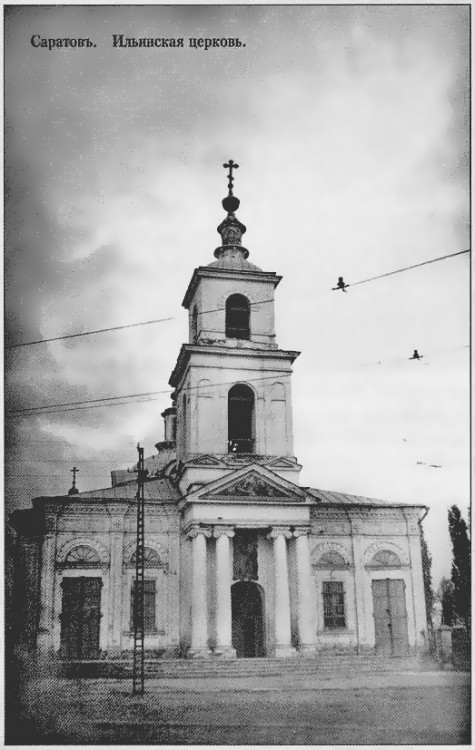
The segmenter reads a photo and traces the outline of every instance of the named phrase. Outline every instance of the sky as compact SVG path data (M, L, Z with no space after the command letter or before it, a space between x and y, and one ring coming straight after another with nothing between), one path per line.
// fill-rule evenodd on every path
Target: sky
M469 248L469 153L468 6L116 6L7 6L5 26L5 167L6 173L5 310L6 510L29 507L32 496L65 493L71 485L71 467L79 466L79 490L110 486L110 471L134 464L138 440L150 456L163 435L161 412L171 404L168 380L188 330L187 312L180 305L194 268L212 262L227 184L223 163L231 158L239 163L235 184L250 262L284 276L276 294L276 339L281 348L301 351L293 373L294 452L302 466L301 485L423 505L431 509L423 524L433 561L434 584L451 571L446 509L455 502L466 515L469 501L469 259L466 254L359 285L355 282ZM113 48L112 36L185 38L184 48ZM161 390L159 394L132 402L28 412L19 410ZM163 323L10 349L13 344L169 317ZM33 34L46 38L91 38L94 48L48 50L31 44ZM240 37L240 48L190 49L188 37ZM345 293L332 290L340 275L351 285ZM409 360L415 348L424 358Z

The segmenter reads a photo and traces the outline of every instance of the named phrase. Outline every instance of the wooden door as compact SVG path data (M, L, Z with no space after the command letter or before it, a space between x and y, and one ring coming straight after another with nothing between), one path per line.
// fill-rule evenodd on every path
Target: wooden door
M77 577L73 578L65 577L62 582L62 611L60 616L61 622L61 658L72 660L94 659L99 657L100 612L102 580L97 577Z
M375 649L379 653L391 656L402 656L408 653L408 644L407 616L405 598L405 582L401 579L372 580L373 609L375 633Z
M264 656L264 629L262 595L258 585L251 582L238 582L232 586L232 644L235 649L237 658L251 658Z

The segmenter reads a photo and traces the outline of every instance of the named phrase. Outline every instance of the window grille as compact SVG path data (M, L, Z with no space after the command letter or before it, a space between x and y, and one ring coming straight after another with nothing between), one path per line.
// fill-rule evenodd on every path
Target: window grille
M144 581L144 634L150 634L156 632L156 580L146 579ZM132 582L130 616L130 627L131 631L134 630L134 602L136 582L134 578Z
M346 625L345 615L344 592L343 582L337 581L327 581L323 583L323 598L324 620L324 627L329 629L338 628L344 628Z

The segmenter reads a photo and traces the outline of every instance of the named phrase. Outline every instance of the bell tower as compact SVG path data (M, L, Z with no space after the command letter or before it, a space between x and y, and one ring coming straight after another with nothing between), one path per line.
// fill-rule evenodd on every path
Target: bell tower
M300 467L293 455L291 392L291 367L299 352L279 350L276 340L274 320L274 291L282 279L274 272L267 272L248 262L249 252L242 244L242 237L247 228L234 216L241 202L233 193L234 171L240 167L230 159L224 166L228 171L228 194L222 201L226 216L217 229L223 243L214 251L215 261L195 269L182 304L189 312L189 342L182 346L169 382L173 388L177 411L176 447L182 475L180 484L185 492L193 485L207 483L246 464L260 463L293 482L298 482Z

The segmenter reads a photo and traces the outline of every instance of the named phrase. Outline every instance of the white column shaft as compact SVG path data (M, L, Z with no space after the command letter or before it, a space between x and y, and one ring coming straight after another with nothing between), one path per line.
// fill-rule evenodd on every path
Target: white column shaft
M291 650L291 630L290 609L289 586L286 540L284 534L279 534L274 537L273 543L274 549L275 581L275 630L276 654L281 650L283 656L285 650Z
M198 533L192 539L192 617L191 650L194 652L207 652L208 648L208 628L207 593L207 572L206 539L204 534Z
M299 642L300 651L315 651L315 643L313 609L313 593L314 589L311 571L310 556L307 535L299 535L296 539L297 579L298 603L298 620Z
M110 560L110 576L109 597L110 601L109 612L109 630L110 636L109 647L113 649L120 649L121 643L122 615L122 592L123 560L123 533L112 532L111 537Z
M225 533L217 537L216 544L217 582L217 651L227 651L231 649L232 627L231 602L231 580L230 557L230 547L229 538Z

